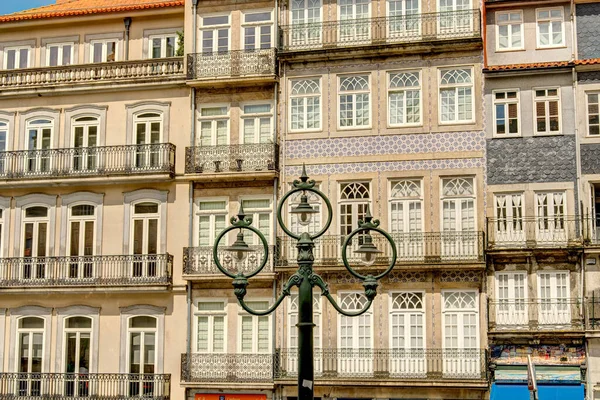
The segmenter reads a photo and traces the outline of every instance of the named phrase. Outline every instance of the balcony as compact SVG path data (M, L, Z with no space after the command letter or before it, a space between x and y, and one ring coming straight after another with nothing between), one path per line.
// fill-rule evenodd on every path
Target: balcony
M207 277L213 280L215 276L222 277L226 277L218 269L214 263L213 258L213 246L194 247L184 248L183 259L183 274L189 279ZM262 261L263 257L263 246L252 245L248 247L256 251L248 256L241 267L241 268L235 264L230 253L223 250L219 251L218 256L223 267L234 274L241 272L248 274L256 270ZM275 253L275 246L269 246L269 260L261 272L261 273L273 273L273 261Z
M395 51L401 46L421 47L421 51L431 51L431 47L442 42L447 42L455 46L461 42L471 41L481 42L480 21L480 12L476 9L452 12L415 14L403 16L356 19L339 21L309 23L281 26L281 42L280 55L285 56L295 52L332 51L330 50L375 46L379 48L393 46Z
M580 217L560 215L560 216L507 218L487 218L487 250L521 249L549 248L561 248L582 246L581 221Z
M18 69L0 71L0 96L29 92L35 94L46 91L55 91L63 86L65 90L71 91L75 89L87 90L92 86L96 89L106 86L119 85L131 86L133 84L162 84L179 81L184 82L184 66L183 57L157 59L124 61L51 67Z
M262 174L271 177L279 170L279 145L272 143L262 143L258 144L248 144L186 147L185 174L222 175L238 174L242 178L247 178L249 172L258 175Z
M188 54L187 63L187 74L188 84L195 87L210 86L227 86L231 83L260 84L275 82L277 74L276 48L244 50L234 50L218 52Z
M487 380L487 354L485 350L479 349L423 349L403 350L381 349L331 349L315 349L314 357L315 363L315 379L320 380L337 380L365 378L372 380L452 381L461 380ZM283 349L278 352L277 365L275 370L277 379L297 379L297 349Z
M65 148L0 152L0 178L9 181L41 179L45 182L49 179L80 178L87 178L113 176L132 176L166 174L173 178L175 171L175 145L168 143L154 144L106 146L79 148Z
M596 297L596 292L592 292L592 296L586 298L585 304L586 316L586 330L595 331L600 331L600 297Z
M499 333L504 332L532 332L579 331L583 329L583 309L581 299L525 299L521 300L492 300L488 302L489 330Z
M395 233L391 234L396 244L397 252L397 258L396 265L411 265L461 263L481 263L484 259L483 245L484 241L482 232L417 232L413 233ZM340 235L330 235L319 238L315 241L314 258L314 265L318 267L337 266L342 264L341 252L345 237ZM294 266L297 255L296 241L288 237L278 237L279 252L276 266L282 267ZM373 240L374 244L383 252L376 261L376 265L387 265L391 257L391 249L387 241L381 235L374 235ZM360 256L353 252L361 245L360 237L355 239L348 248L347 258L351 265L360 265Z
M166 286L171 284L172 276L173 256L166 254L146 254L140 255L77 256L0 258L0 289L39 288L94 287L119 287L128 286L133 287Z
M188 383L273 383L273 354L241 354L225 353L221 354L217 353L208 354L200 353L194 353L192 354L182 354L181 365L181 371L182 381Z
M165 400L170 399L170 390L171 376L167 374L137 374L115 373L91 373L87 374L65 373L0 373L0 399L23 400L62 399L77 400L100 399L134 399Z

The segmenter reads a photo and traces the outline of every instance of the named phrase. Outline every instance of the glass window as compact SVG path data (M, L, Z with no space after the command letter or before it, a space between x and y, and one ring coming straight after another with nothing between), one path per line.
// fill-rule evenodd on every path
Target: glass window
M20 47L4 47L4 58L3 63L4 69L19 69L28 68L32 66L33 62L31 54L32 47L28 46L24 46Z
M460 232L469 231L471 232L475 230L475 199L474 182L473 178L446 178L442 180L442 188L443 232Z
M512 193L504 194L495 194L495 216L496 220L495 227L495 242L499 244L505 244L512 243L516 245L524 243L525 239L523 212L524 204L523 197L523 193Z
M139 316L130 318L128 330L128 361L127 372L130 374L140 374L135 376L130 377L128 383L128 395L131 397L153 397L153 386L152 381L148 382L143 374L152 374L156 373L157 354L157 322L156 318L148 316Z
M338 346L340 353L339 368L338 372L343 373L372 373L373 363L373 356L371 352L373 348L373 315L371 309L357 317L350 317L342 315L338 316ZM341 308L346 311L355 312L363 309L367 303L367 299L363 293L350 292L352 293L339 293L339 303Z
M201 31L202 53L225 52L229 51L230 34L229 15L219 16L201 17Z
M421 123L421 95L420 72L404 72L400 73L389 73L388 101L389 125L394 126L414 125Z
M271 316L258 316L246 314L244 311L240 311L239 319L240 335L240 353L269 353L272 351L271 344ZM246 303L252 310L267 310L269 306L269 301L246 301Z
M399 292L395 293L391 293L392 303L390 316L391 332L390 349L395 350L423 350L425 347L425 317L424 296L424 292ZM404 355L405 353L399 352L400 357L406 357L408 360L413 359L420 359L424 358L423 353L417 352L408 353L408 355ZM404 368L398 364L399 372Z
M242 136L244 144L263 143L273 143L273 117L272 106L269 102L264 104L244 105L242 108L242 113L241 117L243 133Z
M72 136L72 147L74 148L72 164L75 171L95 171L98 165L97 159L98 155L95 148L99 143L99 118L95 116L85 116L76 118L72 122L73 135Z
M366 127L370 126L370 84L368 75L360 75L356 76L347 76L339 77L339 126L342 128L347 128Z
M534 98L536 123L535 128L535 133L539 134L558 133L560 132L560 93L558 88L552 88L548 89L535 89L535 100Z
M370 182L349 182L340 184L340 199L339 203L340 213L340 233L343 237L349 234L358 227L358 220L364 220L367 210L371 204L370 189Z
M513 136L519 134L519 90L509 90L507 91L494 91L492 95L494 104L494 134L501 136Z
M523 18L522 11L518 11L496 12L497 44L497 50L515 50L522 49L524 44L523 35Z
M242 199L242 205L247 216L252 216L253 220L252 225L258 229L265 237L268 244L271 244L271 235L272 237L271 229L272 215L271 198L261 199ZM256 245L262 244L256 234L252 234L252 239L249 243Z
M201 133L197 137L199 147L200 146L206 146L227 145L229 142L229 106L204 106L200 108L199 127Z
M472 74L473 72L471 68L464 68L460 69L444 69L440 70L440 118L442 123L465 122L471 122L473 119L473 83Z
M312 45L320 43L322 30L319 23L321 22L321 0L292 0L290 9L292 29L291 40L291 45L301 47L305 45Z
M198 237L198 246L212 246L216 237L221 231L225 229L228 217L227 210L227 200L210 200L198 199ZM220 244L227 244L227 237L226 235Z
M146 170L161 167L165 161L163 159L164 157L159 146L155 146L162 142L163 126L163 114L147 112L134 115L135 144L139 146L136 148L135 163L134 168Z
M537 43L538 47L551 47L564 46L563 15L563 7L558 8L538 9L536 11L537 25Z
M446 349L479 349L478 333L479 329L479 314L477 298L477 292L473 291L446 291L441 295L443 296L442 305L443 329L444 333L443 346ZM465 362L463 368L470 368L472 364ZM465 355L457 353L458 358ZM468 372L466 371L455 371L458 372Z
M268 11L264 12L245 13L243 17L244 43L244 50L264 49L272 48L272 32L273 28L272 13L273 12Z
M173 33L174 34L156 35L151 36L148 38L149 44L149 58L157 58L174 57L177 52L177 42L178 38L177 34Z
M138 255L134 259L132 275L135 277L153 277L158 275L157 268L161 268L153 257L146 257L149 255L155 255L159 253L160 245L159 227L160 215L159 204L152 202L141 202L133 205L134 212L132 216L131 249L133 256Z
M64 372L74 374L88 374L90 371L90 364L91 356L90 351L92 330L92 321L90 317L77 316L66 318L64 331L65 339L64 357L65 363L64 368ZM66 395L72 397L77 397L77 395L87 395L89 390L86 380L87 376L81 377L77 375L73 375L65 384Z
M91 62L95 63L108 62L118 61L117 54L117 47L118 41L115 39L106 39L104 40L94 40L90 42L91 51L90 52Z
M225 306L225 302L221 301L199 301L197 305L196 320L197 325L196 334L196 347L195 351L203 353L222 353L226 352L226 328L227 318Z
M74 43L58 43L56 44L48 44L46 48L46 66L64 66L73 64L74 50Z
M317 130L321 129L321 86L319 78L311 78L309 79L300 79L291 81L290 112L291 131L304 131Z
M600 135L600 128L599 93L587 93L587 105L588 127L588 135L592 136L596 136ZM1 126L0 128L0 136L1 134Z
M17 336L18 340L17 349L18 354L17 363L17 372L30 375L25 375L27 379L19 380L19 395L26 397L41 397L42 393L42 381L40 375L44 361L44 346L45 324L44 319L36 317L25 317L18 320Z

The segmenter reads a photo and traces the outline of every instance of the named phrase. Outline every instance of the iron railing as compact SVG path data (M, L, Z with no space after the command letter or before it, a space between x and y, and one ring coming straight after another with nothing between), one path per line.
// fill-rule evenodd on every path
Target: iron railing
M7 70L0 71L0 88L4 89L41 87L48 86L82 84L106 81L110 82L117 81L127 83L154 78L158 80L164 80L171 77L184 79L184 65L182 57L156 59L124 61L50 67Z
M579 330L583 329L584 318L583 311L583 305L581 299L532 299L512 300L489 300L488 307L489 327L490 331L546 331L569 330Z
M192 247L184 248L183 259L183 273L186 275L206 275L221 274L213 260L213 246L200 246L198 247ZM235 274L242 272L246 274L250 273L258 268L263 259L263 246L253 245L248 246L255 251L248 256L241 266L236 265L231 254L224 250L219 251L218 256L223 267ZM261 272L269 273L273 271L273 261L275 253L275 246L269 246L269 259Z
M487 247L489 250L494 249L517 248L551 248L573 246L582 246L581 219L576 216L558 215L556 216L534 217L506 218L487 218Z
M168 143L152 144L107 146L79 148L65 148L0 152L0 179L16 180L21 179L83 177L150 174L163 173L174 175L175 169L175 145Z
M23 287L54 287L77 286L127 286L166 285L171 283L172 277L173 256L169 254L141 254L135 255L70 256L54 257L34 257L0 258L0 288Z
M325 22L320 22L286 25L280 27L281 41L281 51L286 52L339 48L358 46L372 46L426 42L435 41L480 38L480 12L476 9L450 12L414 14L402 16L370 18Z
M263 143L259 144L248 144L207 146L187 147L186 154L185 173L215 173L238 172L269 171L279 171L279 145L272 143Z
M210 78L272 76L276 75L276 48L269 48L267 49L236 50L211 52L188 54L187 75L187 79L203 79Z
M397 264L425 264L455 262L482 262L484 255L484 241L483 232L430 232L396 233L391 234L396 244L397 254ZM315 266L333 266L341 264L341 252L345 237L341 235L326 235L316 240L314 250ZM286 266L293 265L297 257L296 240L286 237L278 237L279 250L277 262L277 266ZM373 243L383 252L376 261L376 265L387 265L391 256L391 249L387 241L381 235L373 235ZM352 264L359 264L360 256L354 252L362 244L361 237L356 237L348 248L347 259Z
M73 400L94 399L136 399L140 398L154 400L170 400L170 390L171 378L170 374L142 374L106 373L0 373L0 398L4 399L25 400L65 399Z
M600 330L600 296L596 296L596 292L594 291L591 296L586 298L585 303L586 329L591 330Z
M197 353L191 354L182 354L181 365L181 374L183 382L242 382L246 383L257 382L273 382L273 354L241 354L223 353L224 354L213 353L209 354Z
M327 349L315 349L314 357L315 363L315 378L320 379L352 379L361 378L405 380L480 380L487 379L487 352L482 349L415 349L407 350L377 349L343 349L329 348ZM297 349L281 349L276 354L276 378L280 379L293 378L297 377Z

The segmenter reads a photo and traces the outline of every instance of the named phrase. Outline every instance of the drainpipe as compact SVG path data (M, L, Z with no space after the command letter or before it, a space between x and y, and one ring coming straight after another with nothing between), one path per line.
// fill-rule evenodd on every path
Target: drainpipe
M129 60L129 49L130 31L130 27L132 22L132 18L130 17L125 17L123 21L124 21L125 29L125 38L124 59L125 61Z
M198 0L192 0L192 50L191 54L193 55L196 53L197 43L196 45L197 37L197 8ZM196 125L195 121L196 101L196 88L192 87L191 90L191 137L190 146L195 146L195 135Z

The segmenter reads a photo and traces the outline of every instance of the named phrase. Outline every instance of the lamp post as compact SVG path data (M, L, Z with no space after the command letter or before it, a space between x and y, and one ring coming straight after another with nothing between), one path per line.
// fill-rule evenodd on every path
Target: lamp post
M368 209L364 220L358 220L358 228L354 230L346 237L342 247L342 260L344 265L352 275L362 281L367 302L363 309L353 312L344 311L330 294L328 286L320 276L313 271L315 240L325 234L332 222L332 206L325 194L315 188L315 180L309 180L304 165L300 179L293 182L293 188L283 196L277 208L277 220L284 233L296 240L298 269L286 282L277 300L266 310L261 311L253 310L243 301L247 291L248 279L258 274L268 262L268 244L263 234L256 228L252 226L252 217L246 216L241 205L237 217L231 217L231 225L218 234L213 247L213 257L215 264L221 272L233 279L234 292L241 307L251 315L262 316L272 313L290 293L292 287L298 286L298 372L298 400L314 400L314 379L313 308L312 289L316 286L338 312L346 316L358 316L368 311L377 293L378 280L386 276L394 267L397 255L395 244L391 236L378 226L380 221L373 219ZM264 255L258 267L246 275L240 270L235 274L222 267L218 255L219 243L225 235L234 230L239 230L234 244L223 249L232 254L233 260L240 266L252 250L244 240L244 230L251 231L259 237L264 249ZM298 223L305 227L310 223L312 215L318 212L308 202L307 192L313 193L322 199L327 208L328 214L327 222L319 232L311 234L305 231L299 234L290 231L283 221L282 212L286 200L291 196L301 192L300 203L289 212L297 216ZM360 255L362 264L372 266L381 252L373 243L371 231L377 232L385 237L391 247L392 255L386 268L382 273L375 275L362 275L351 267L347 258L348 246L351 242L352 238L360 234L362 238L362 244L354 252Z

